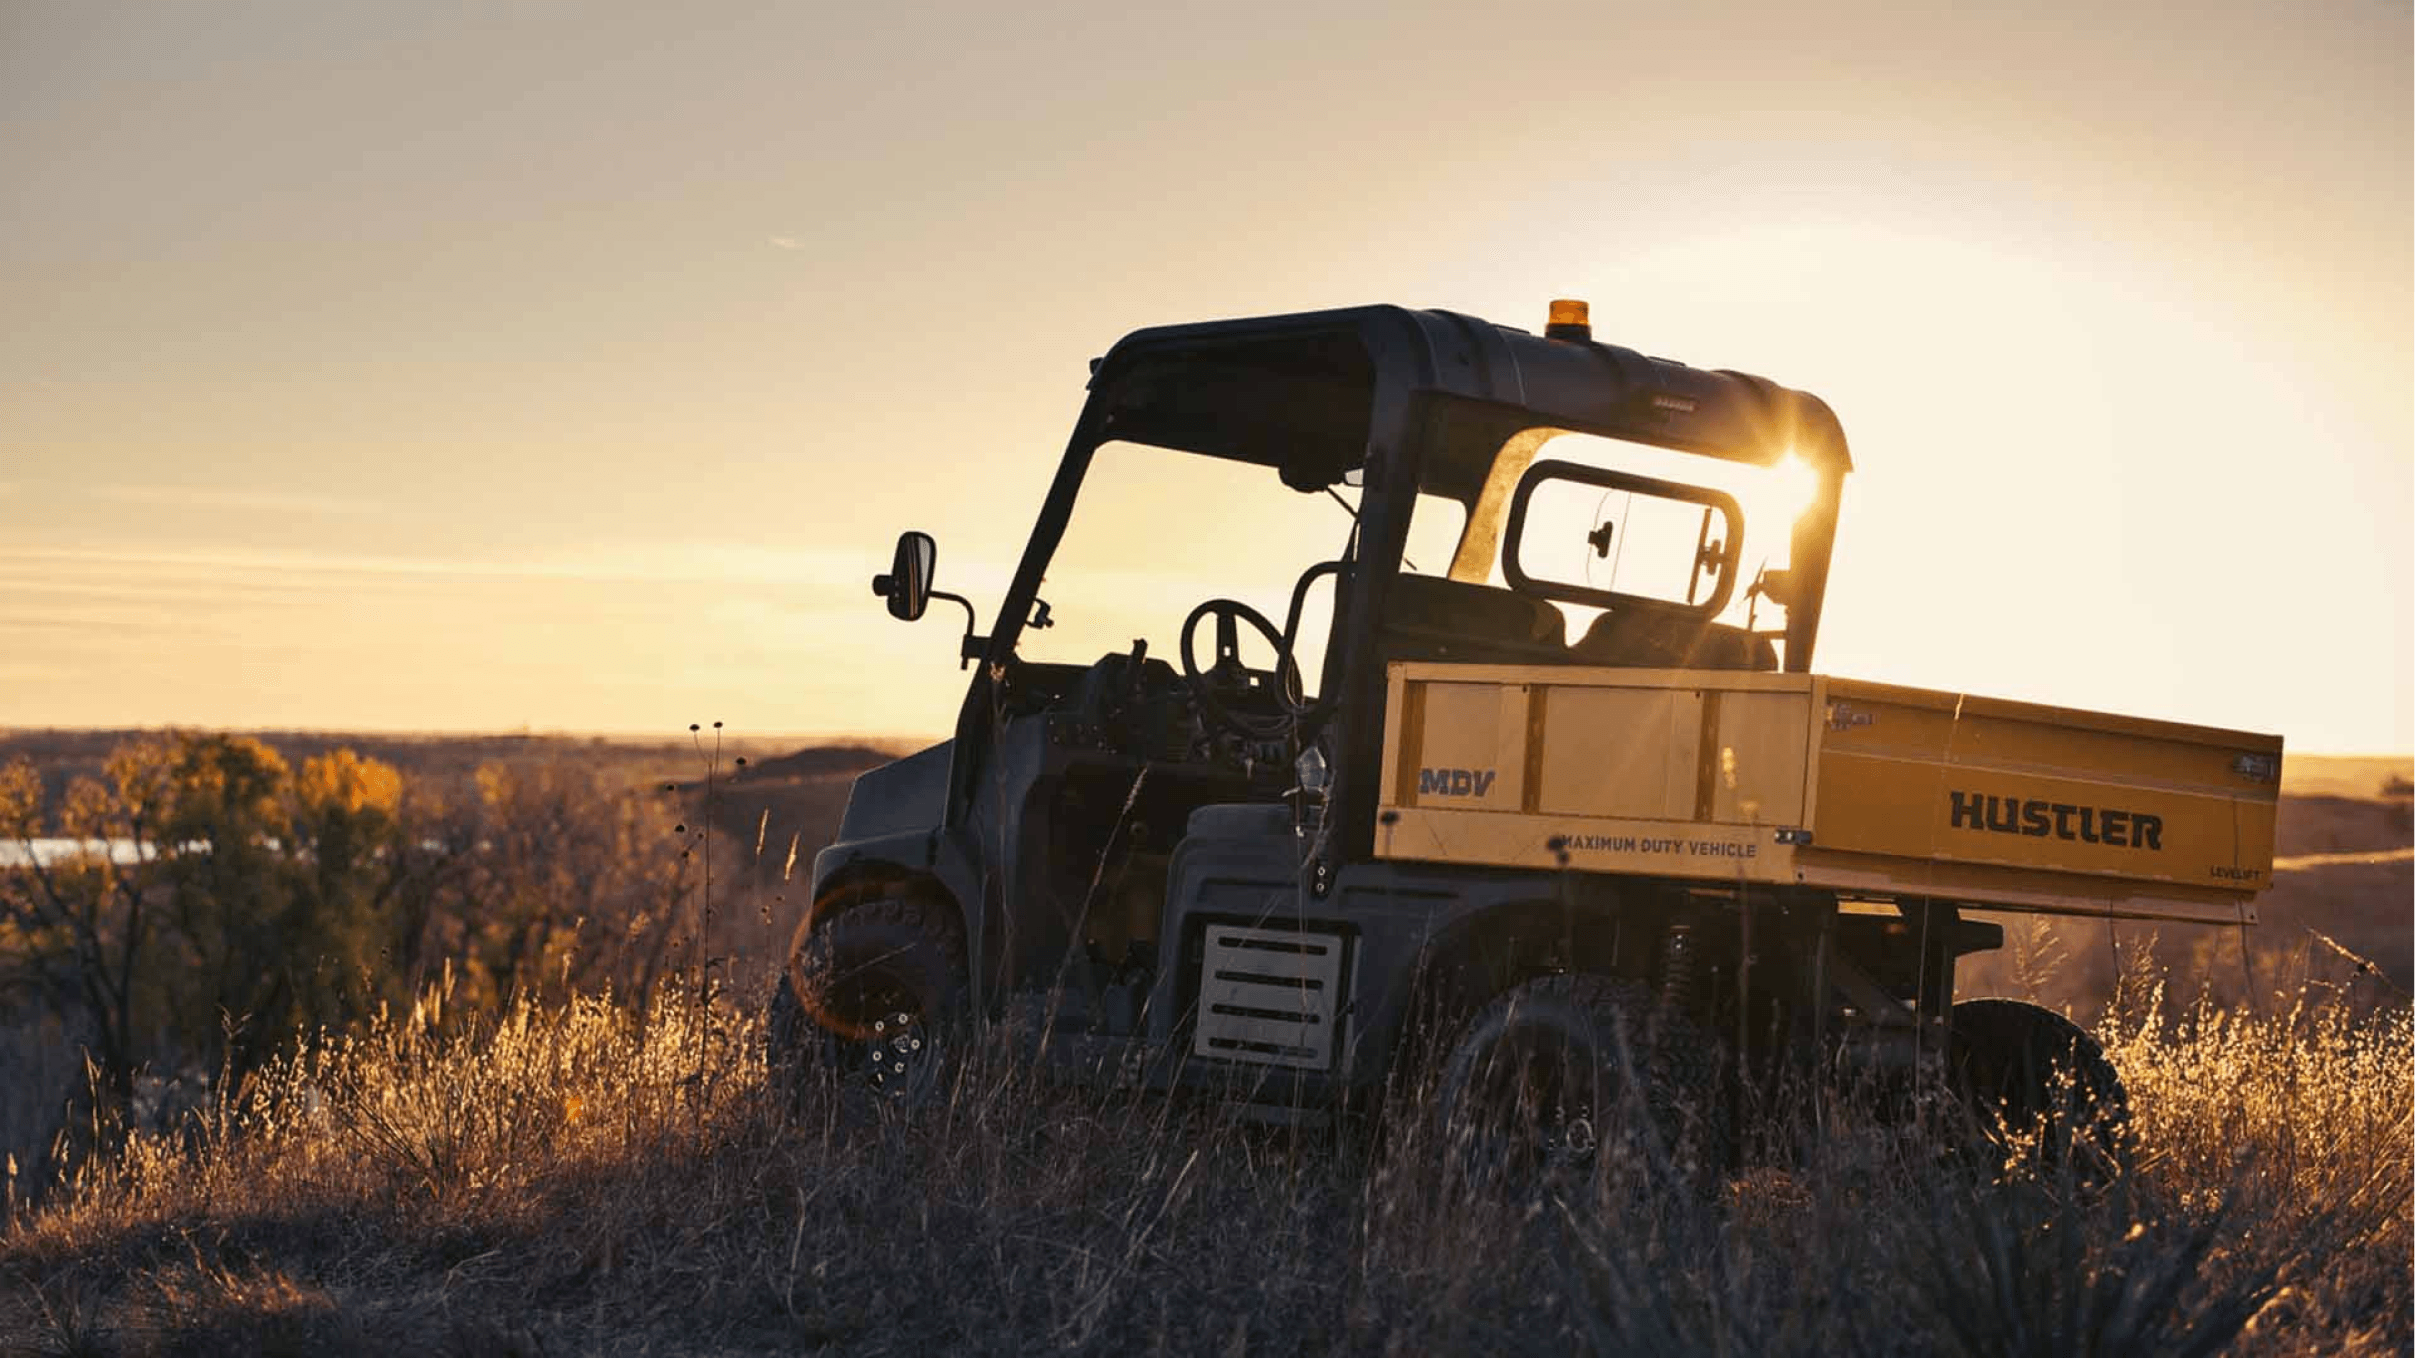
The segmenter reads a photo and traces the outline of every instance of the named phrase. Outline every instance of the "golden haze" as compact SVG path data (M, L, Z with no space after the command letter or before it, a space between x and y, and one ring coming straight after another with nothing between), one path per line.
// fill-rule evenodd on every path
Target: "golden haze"
M863 590L899 527L938 534L941 582L992 606L1080 398L1084 360L1138 325L1389 299L1538 327L1551 297L1588 298L1599 337L1706 365L1760 371L1830 399L1856 446L1820 667L1875 679L2286 733L2295 750L2410 746L2410 22L2403 5L2222 5L2096 12L1527 5L1402 7L1373 25L1356 6L1289 4L1276 16L1003 10L679 12L623 3L562 7L14 7L0 22L0 167L17 191L0 245L0 462L0 723L673 730L700 718L757 730L931 730L947 722L959 684L949 623L889 624ZM1166 628L1217 580L1170 583ZM1116 527L1145 561L1149 524Z

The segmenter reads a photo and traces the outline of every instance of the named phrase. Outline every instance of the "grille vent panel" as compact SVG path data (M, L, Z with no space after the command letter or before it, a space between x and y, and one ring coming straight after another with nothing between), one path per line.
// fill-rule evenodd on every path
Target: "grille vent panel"
M1212 925L1206 930L1194 1053L1216 1059L1308 1069L1330 1069L1335 1049L1335 1021L1344 942L1340 935Z

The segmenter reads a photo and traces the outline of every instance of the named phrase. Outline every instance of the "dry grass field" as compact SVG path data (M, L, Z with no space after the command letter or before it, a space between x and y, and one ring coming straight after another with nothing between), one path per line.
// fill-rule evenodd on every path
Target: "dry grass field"
M1456 1182L1416 1118L1299 1137L1239 1124L1214 1108L1128 1093L1038 1086L996 1045L976 1046L932 1103L905 1111L814 1080L794 1102L771 1092L755 1023L733 1007L662 1006L642 1025L604 999L460 1017L431 995L415 1012L299 1053L186 1126L134 1136L12 1227L0 1247L0 1336L12 1351L55 1354L1028 1352L2167 1353L2405 1352L2409 1330L2410 1035L2404 1010L2356 1020L2342 1009L2118 1015L2101 1030L2138 1106L2136 1170L2106 1185L2030 1168L1999 1181L1943 1153L1931 1137L1862 1126L1849 1099L1821 1099L1825 1135L1775 1125L1770 1162L1710 1186L1635 1161L1505 1194Z
M2408 1223L2415 1214L2415 1054L2407 1004L2407 800L2373 782L2290 794L2283 854L2383 854L2382 864L2318 864L2283 874L2241 966L2238 930L2128 938L2065 922L1963 988L2039 995L2084 1011L2131 1089L2137 1145L2128 1175L2088 1182L2054 1167L1973 1165L1954 1126L1884 1130L1844 1091L1811 1091L1783 1118L1754 1124L1752 1165L1707 1184L1645 1160L1612 1162L1509 1193L1454 1178L1414 1094L1327 1131L1291 1134L1245 1124L1213 1104L1037 1081L999 1034L973 1035L935 1098L904 1109L817 1075L788 1091L763 1062L759 969L706 999L672 986L641 1014L598 994L480 1009L441 984L355 1033L309 1039L185 1116L78 1129L87 1154L50 1185L8 1180L0 1240L0 1354L1135 1353L2404 1353L2415 1340ZM830 830L852 773L877 751L765 757L717 788L710 822L729 847L737 929L780 938L790 837L801 862ZM58 1032L27 1029L9 1071L71 1069ZM2315 928L2381 964L2372 972L2306 937Z

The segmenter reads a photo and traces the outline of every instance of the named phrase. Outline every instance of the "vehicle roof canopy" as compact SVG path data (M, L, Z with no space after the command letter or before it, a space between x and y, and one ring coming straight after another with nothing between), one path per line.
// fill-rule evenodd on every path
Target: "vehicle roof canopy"
M1367 460L1370 416L1376 401L1427 392L1448 398L1419 476L1421 488L1471 502L1481 490L1503 445L1520 432L1541 428L1597 434L1747 463L1773 463L1791 451L1830 476L1852 469L1847 444L1836 418L1821 399L1748 374L1695 368L1605 343L1547 338L1451 312L1374 306L1144 329L1127 336L1094 366L1093 401L1100 440L1121 439L1278 467L1287 482L1305 490L1331 484Z

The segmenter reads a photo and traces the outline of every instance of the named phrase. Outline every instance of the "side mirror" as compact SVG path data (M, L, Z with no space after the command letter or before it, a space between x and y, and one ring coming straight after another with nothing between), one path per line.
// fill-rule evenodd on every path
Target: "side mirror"
M901 534L897 542L891 572L875 577L872 583L873 592L885 598L889 615L904 621L917 621L926 610L931 596L936 553L935 540L927 533L910 530Z
M932 588L937 549L933 538L927 533L910 530L899 535L890 572L873 578L872 591L883 598L892 617L905 621L916 621L924 614L932 598L945 599L963 606L967 614L966 631L958 649L963 666L980 657L987 639L974 635L976 616L971 602L963 596ZM1046 626L1045 606L1034 625Z

